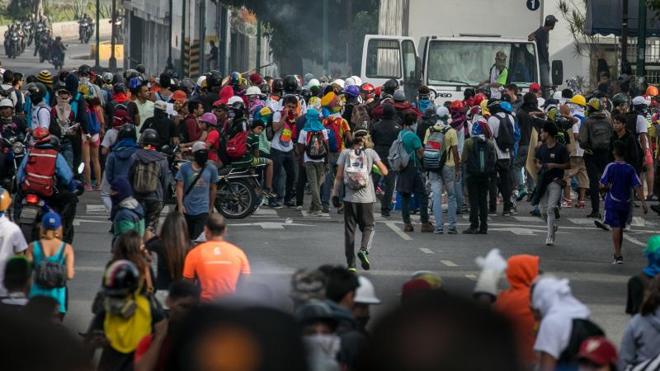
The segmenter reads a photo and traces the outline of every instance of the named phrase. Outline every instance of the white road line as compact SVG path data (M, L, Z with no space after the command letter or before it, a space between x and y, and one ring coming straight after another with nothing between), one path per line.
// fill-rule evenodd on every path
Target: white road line
M395 233L404 240L409 241L413 239L412 237L411 237L396 226L395 222L391 221L387 221L383 223L387 226Z
M531 223L543 223L545 222L541 219L537 217L529 216L514 216L513 218L518 221L522 222Z
M630 242L634 244L642 247L646 247L648 245L644 243L635 238L628 235L629 234L624 233L623 236L623 238Z
M457 267L459 266L455 263L449 260L441 260L440 262L446 266L451 267Z
M435 253L431 250L427 248L420 248L421 251L427 254L433 254Z
M471 280L475 280L475 281L477 280L477 276L474 274L466 274L465 277Z

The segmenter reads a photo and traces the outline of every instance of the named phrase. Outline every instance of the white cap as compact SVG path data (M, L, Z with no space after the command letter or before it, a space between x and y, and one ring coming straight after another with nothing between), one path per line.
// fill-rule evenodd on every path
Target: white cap
M444 106L439 106L436 111L436 115L441 118L448 117L450 116L449 110Z
M359 287L357 288L354 300L355 303L368 304L380 304L381 300L376 297L374 287L370 280L362 276L358 276L359 283Z
M238 96L233 96L228 100L227 105L230 106L231 106L236 103L240 103L242 104L244 103L243 99Z
M203 150L207 150L208 148L205 142L199 141L198 141L194 143L192 147L192 153Z
M197 81L197 85L201 87L204 82L206 81L207 77L204 75L203 75L199 77Z
M13 103L10 99L6 98L1 100L0 101L0 108L4 108L9 107L14 108L14 104Z
M348 77L345 81L345 86L350 86L357 85L353 77Z
M362 81L360 77L355 75L353 76L351 76L351 77L355 83L356 85L361 86L363 82Z
M261 95L262 93L260 88L256 86L251 86L249 87L248 87L245 94L246 96L255 95Z

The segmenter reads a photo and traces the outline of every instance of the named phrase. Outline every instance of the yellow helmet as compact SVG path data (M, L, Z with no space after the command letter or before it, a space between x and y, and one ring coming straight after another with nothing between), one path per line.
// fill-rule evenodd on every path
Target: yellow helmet
M2 213L6 211L10 206L12 202L12 199L10 193L5 189L1 187L0 188L0 213Z
M602 109L602 105L600 99L596 98L591 98L588 102L588 106L594 111L599 111Z
M569 101L569 103L571 103L584 107L587 105L586 98L582 95L577 94L579 95L574 95Z

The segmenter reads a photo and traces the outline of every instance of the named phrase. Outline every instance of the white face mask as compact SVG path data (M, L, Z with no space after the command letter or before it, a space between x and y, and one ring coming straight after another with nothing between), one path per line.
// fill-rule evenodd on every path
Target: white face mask
M89 77L81 77L79 81L80 84L88 84L90 81Z
M311 350L324 353L332 357L336 356L340 349L341 345L341 339L337 335L331 334L316 334L314 335L309 335L304 337L304 342Z

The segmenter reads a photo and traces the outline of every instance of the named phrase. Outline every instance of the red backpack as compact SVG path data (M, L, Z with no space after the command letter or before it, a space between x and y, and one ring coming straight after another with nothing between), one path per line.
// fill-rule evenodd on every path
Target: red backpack
M226 149L226 153L229 158L235 160L243 158L247 154L248 148L247 144L248 134L246 131L240 131L227 141Z
M55 149L46 149L34 148L29 151L27 163L25 167L25 178L22 187L23 194L33 193L43 197L49 197L54 194L57 153Z

